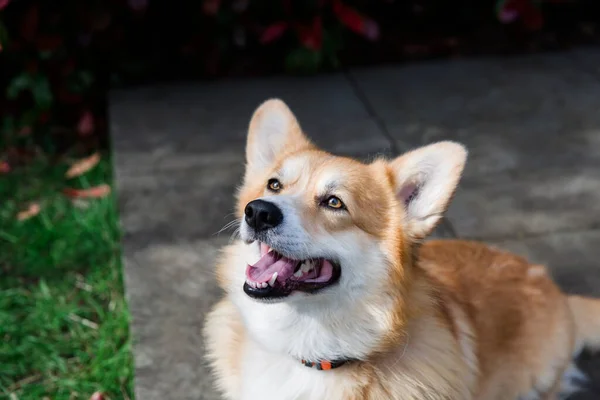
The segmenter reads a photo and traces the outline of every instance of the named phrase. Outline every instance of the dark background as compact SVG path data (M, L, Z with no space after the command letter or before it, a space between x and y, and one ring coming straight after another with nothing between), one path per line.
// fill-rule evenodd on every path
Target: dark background
M422 59L469 57L491 54L511 55L526 52L546 51L599 43L598 21L600 16L600 2L593 0L499 0L292 0L176 1L128 0L85 1L75 0L50 1L0 0L0 88L5 93L0 104L0 159L15 165L24 162L38 151L55 154L76 147L83 151L108 144L106 129L106 95L109 88L180 79L221 79L234 76L254 76L274 74L315 74L342 69L349 66L409 62ZM514 16L502 22L501 10Z

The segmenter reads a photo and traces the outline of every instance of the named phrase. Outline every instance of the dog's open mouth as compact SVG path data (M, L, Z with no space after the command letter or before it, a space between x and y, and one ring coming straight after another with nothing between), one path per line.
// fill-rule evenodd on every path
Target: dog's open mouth
M313 293L335 283L339 279L341 270L338 264L332 261L321 258L301 260L295 260L283 256L263 243L260 243L260 259L252 265L248 265L246 271L246 281L244 285L244 290L250 297L266 299L289 296L293 291Z

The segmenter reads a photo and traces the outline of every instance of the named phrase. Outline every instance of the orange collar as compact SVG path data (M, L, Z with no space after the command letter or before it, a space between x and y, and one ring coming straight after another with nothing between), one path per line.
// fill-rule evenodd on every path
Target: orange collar
M312 362L304 360L301 360L302 364L310 368L315 368L318 370L329 370L337 368L352 360L342 360L328 361L324 361Z

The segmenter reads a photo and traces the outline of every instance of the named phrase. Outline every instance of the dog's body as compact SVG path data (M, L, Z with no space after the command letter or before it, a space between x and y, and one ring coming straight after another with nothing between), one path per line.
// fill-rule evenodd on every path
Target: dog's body
M251 122L247 150L247 172L240 194L238 214L246 216L241 225L241 239L226 248L216 270L219 283L228 295L208 314L205 331L208 354L218 387L227 399L327 400L377 399L520 400L552 399L571 390L571 381L580 374L572 364L572 356L585 345L596 347L600 342L600 301L564 295L551 280L544 266L528 263L525 259L478 243L461 241L434 241L418 244L435 226L447 206L461 174L467 154L460 145L448 142L427 146L388 162L381 159L367 165L318 150L304 137L293 115L282 102L271 100L259 107ZM301 360L316 361L341 360L345 363L331 370L308 369Z

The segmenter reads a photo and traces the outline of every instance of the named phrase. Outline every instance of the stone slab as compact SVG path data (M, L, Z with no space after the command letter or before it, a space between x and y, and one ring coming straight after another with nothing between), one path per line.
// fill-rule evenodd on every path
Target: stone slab
M110 106L112 139L117 152L117 165L121 168L138 170L181 155L198 157L206 155L218 156L228 160L243 156L248 124L253 111L266 99L274 97L282 98L297 115L303 128L316 143L328 150L350 155L359 155L389 151L390 143L379 130L343 75L335 74L311 78L297 78L281 77L251 80L156 86L112 92Z
M389 126L396 124L408 128L419 125L432 126L446 126L453 128L468 127L475 122L505 123L507 117L521 117L526 120L532 117L545 115L554 119L558 116L552 114L556 107L562 106L569 117L595 118L583 109L578 109L580 102L589 104L594 101L598 82L594 80L595 76L582 69L577 57L583 60L595 57L597 51L584 52L580 51L549 54L539 54L516 57L498 58L490 57L475 59L420 63L403 66L391 66L351 70L353 78L379 117ZM572 92L573 87L578 87L580 91Z
M137 399L215 400L219 398L214 389L204 357L204 347L201 333L206 313L221 294L214 279L214 263L220 247L228 242L223 237L209 240L167 242L141 248L125 244L125 275L128 299L132 313L135 336L135 394Z
M175 169L159 169L143 174L132 174L120 173L118 181L118 198L121 217L121 223L125 236L124 240L134 242L140 246L152 245L156 238L160 242L164 240L191 240L214 237L229 223L234 220L235 193L243 174L243 163L239 161L214 165L198 164L196 168ZM223 230L224 235L232 234L232 230Z
M575 55L584 56L580 53L565 53L512 58L471 60L408 66L404 68L386 68L353 72L358 84L400 148L406 149L440 140L455 140L465 144L471 153L465 177L511 172L515 174L548 167L569 167L576 163L600 166L600 115L597 111L600 88L598 77L581 69Z
M583 166L566 169L553 168L534 170L516 177L509 174L463 180L448 211L447 216L460 237L489 240L516 237L524 237L552 232L594 229L600 226L600 168Z
M581 68L582 60L594 60L598 53L595 49L573 52L506 58L489 58L353 71L354 78L399 148L405 150L440 140L455 140L465 144L469 150L469 161L459 190L448 213L448 218L459 236L475 238L496 238L514 235L529 235L563 230L586 229L600 225L600 173L600 115L597 111L600 100L600 83L597 76Z

